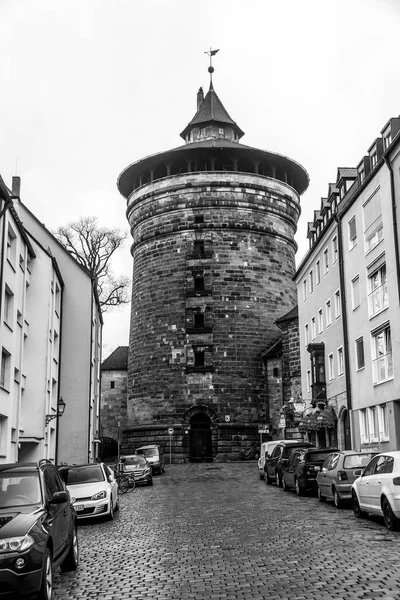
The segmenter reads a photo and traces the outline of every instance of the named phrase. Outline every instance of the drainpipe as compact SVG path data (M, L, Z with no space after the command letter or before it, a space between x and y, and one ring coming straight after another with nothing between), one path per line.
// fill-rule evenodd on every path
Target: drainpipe
M337 224L338 230L339 260L340 295L341 299L342 309L343 333L343 338L345 351L344 355L345 363L345 374L347 397L347 408L350 413L352 409L351 380L350 375L350 363L349 348L348 331L347 308L345 288L344 265L343 254L342 231L342 226L341 221L335 213L334 217Z
M397 212L395 193L394 176L392 167L386 155L384 158L385 162L390 174L390 182L391 198L392 210L393 232L393 238L394 240L395 252L396 270L398 275L397 278L398 296L400 302L400 275L399 277L400 269L399 240L398 237Z
M62 350L62 342L63 338L62 334L63 330L63 293L64 287L60 281L61 288L60 293L60 321L59 340L58 373L58 390L57 405L59 399L61 396L60 392L61 384ZM58 405L57 407L56 428L55 451L55 465L58 466L58 456L59 434L59 422Z

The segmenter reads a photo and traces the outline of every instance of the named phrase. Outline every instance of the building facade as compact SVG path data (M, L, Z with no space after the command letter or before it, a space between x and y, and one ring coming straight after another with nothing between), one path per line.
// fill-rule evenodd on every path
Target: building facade
M119 452L119 445L121 441L121 433L126 424L127 406L128 360L128 346L119 346L101 363L101 406L100 417L101 446L100 450L101 456L104 460L118 457Z
M400 338L395 324L400 317L400 272L398 219L400 132L400 118L391 118L356 168L338 168L336 184L330 184L328 198L321 201L321 210L315 213L314 222L309 224L310 249L297 270L295 277L298 289L303 397L310 401L300 429L321 444L336 441L341 448L371 449L377 451L391 450L399 448L399 406L400 390L395 378L396 355L399 351Z
M0 232L0 335L1 357L0 396L0 462L34 461L44 457L56 462L85 462L94 460L98 457L101 341L102 320L94 284L90 276L66 251L20 200L20 178L14 178L11 192L0 178L1 215ZM61 417L61 408L66 409Z
M118 187L127 202L127 215L133 237L133 282L128 374L127 426L123 433L123 444L128 451L145 442L169 444L168 427L173 428L172 453L176 461L238 458L241 449L258 440L258 425L267 419L265 379L261 352L281 336L276 321L296 304L296 288L292 278L295 271L295 230L300 211L300 196L308 186L308 175L302 167L287 157L242 145L239 141L243 133L224 108L211 83L206 97L199 89L196 114L181 134L186 144L175 149L148 157L126 168L119 177Z

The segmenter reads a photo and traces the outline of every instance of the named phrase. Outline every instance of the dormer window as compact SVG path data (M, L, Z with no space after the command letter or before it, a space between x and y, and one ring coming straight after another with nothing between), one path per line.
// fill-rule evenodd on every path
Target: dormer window
M389 146L391 144L392 138L390 125L383 133L383 140L384 150L386 150Z
M204 128L200 128L200 136L203 137L206 135L206 129Z
M370 156L371 164L371 168L373 168L376 166L377 162L377 153L376 148L371 152Z
M358 174L360 183L362 183L364 181L365 177L365 170L364 165L361 165L358 170Z
M340 199L341 201L344 197L345 193L345 186L343 183L340 188Z
M219 127L218 132L219 136L225 136L225 129L223 127Z

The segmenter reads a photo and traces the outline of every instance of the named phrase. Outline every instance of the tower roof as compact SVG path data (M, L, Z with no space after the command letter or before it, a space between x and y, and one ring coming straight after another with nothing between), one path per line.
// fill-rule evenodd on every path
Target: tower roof
M232 119L226 110L215 91L211 81L209 90L200 105L196 113L192 119L181 133L180 135L184 140L188 132L195 127L212 123L220 123L232 125L234 127L239 138L243 136L244 132L240 128Z

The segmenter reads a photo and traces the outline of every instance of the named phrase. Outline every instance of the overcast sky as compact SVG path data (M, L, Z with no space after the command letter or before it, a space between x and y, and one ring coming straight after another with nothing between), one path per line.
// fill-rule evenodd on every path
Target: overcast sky
M15 173L22 177L21 199L49 229L87 215L98 215L100 222L128 230L125 214L126 203L115 187L119 173L129 164L145 156L183 144L179 134L196 112L196 94L200 85L209 90L208 57L203 53L211 47L221 49L214 59L214 88L230 115L245 132L244 144L284 154L303 165L310 175L310 186L302 197L302 212L296 237L298 245L297 263L307 251L307 222L311 220L339 166L356 166L390 117L400 114L399 38L400 26L400 0L155 0L0 0L0 112L1 116L0 173L9 186ZM129 308L105 315L104 358L118 346L129 344ZM114 264L115 273L132 274L129 241Z

